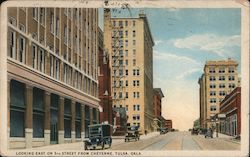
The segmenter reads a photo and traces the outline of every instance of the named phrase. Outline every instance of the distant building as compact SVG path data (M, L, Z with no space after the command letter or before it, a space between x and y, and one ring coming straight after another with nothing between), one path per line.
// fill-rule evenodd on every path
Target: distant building
M169 129L172 129L173 127L172 120L168 119L165 121L165 127Z
M153 102L153 106L154 120L154 131L155 131L161 127L162 127L162 118L161 120L162 116L162 99L164 96L161 89L159 88L154 88Z
M204 67L204 72L200 78L199 79L200 91L199 89L200 97L200 124L202 128L207 128L212 127L212 123L211 118L212 117L220 112L220 103L224 98L227 94L228 94L239 85L238 72L237 70L238 64L236 61L229 59L228 60L216 61L207 61Z
M228 94L220 104L220 114L225 114L225 118L226 117L224 120L220 121L220 132L231 136L239 136L241 133L241 87L236 87L232 92Z
M111 76L111 83L112 85L111 92L113 100L113 108L125 108L128 115L128 122L131 126L134 125L140 126L141 133L148 132L153 131L154 116L153 111L153 50L154 43L147 18L144 13L140 13L138 18L121 18L111 17L111 13L110 9L104 9L104 48L108 51L110 56Z
M112 105L112 103L111 86L110 69L110 65L109 63L110 61L108 52L104 50L103 43L103 33L101 29L99 27L98 32L99 34L98 39L99 55L98 53L99 60L98 64L99 68L99 73L98 77L99 83L99 90L100 108L101 106L100 115L100 123L107 122L112 125L113 125Z
M98 53L97 41L98 21L98 9L76 8L47 8L39 7L35 8L13 7L8 7L8 15L8 47L7 56L7 66L8 88L7 92L8 98L8 148L29 148L53 144L62 143L81 142L88 132L88 125L98 123L99 102L98 95L97 57Z

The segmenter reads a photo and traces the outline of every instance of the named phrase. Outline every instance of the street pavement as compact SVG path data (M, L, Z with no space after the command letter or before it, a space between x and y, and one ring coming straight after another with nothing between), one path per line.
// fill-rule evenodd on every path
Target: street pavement
M103 151L118 150L152 150L150 151L157 150L240 150L240 142L236 142L232 140L232 137L220 135L217 139L215 135L214 138L206 138L202 135L193 135L189 132L169 132L165 134L161 135L157 132L153 132L146 135L141 136L139 141L132 140L128 142L124 142L124 137L121 136L117 137L113 137L113 142L111 148L107 148ZM41 147L36 148L32 148L32 150L77 150L79 151L84 150L84 146L83 142L78 142L76 143L60 144Z

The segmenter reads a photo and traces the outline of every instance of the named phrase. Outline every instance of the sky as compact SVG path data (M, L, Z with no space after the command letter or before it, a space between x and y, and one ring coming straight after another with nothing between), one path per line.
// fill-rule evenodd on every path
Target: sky
M160 88L165 96L162 100L162 114L164 118L173 120L173 128L181 130L186 130L193 127L193 121L199 118L199 89L198 78L202 75L205 62L209 60L225 60L229 58L236 60L240 64L241 52L241 28L240 9L232 9L220 8L214 9L210 8L182 9L171 9L163 8L153 9L149 8L137 9L134 8L129 10L112 10L112 17L138 17L138 13L142 11L146 14L155 44L153 48L153 70L154 88ZM103 10L99 8L99 24L102 29L103 27ZM240 67L237 69L240 71Z

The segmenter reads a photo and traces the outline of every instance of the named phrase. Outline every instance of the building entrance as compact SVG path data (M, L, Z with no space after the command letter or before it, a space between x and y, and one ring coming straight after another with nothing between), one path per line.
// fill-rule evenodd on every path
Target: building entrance
M50 143L53 144L58 144L58 110L59 96L58 96L54 94L51 95L51 99L50 116L50 132L51 130L50 135Z

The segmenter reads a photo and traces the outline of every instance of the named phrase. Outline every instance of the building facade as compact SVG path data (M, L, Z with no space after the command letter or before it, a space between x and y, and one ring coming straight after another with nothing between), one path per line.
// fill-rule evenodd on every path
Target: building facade
M99 105L98 92L98 67L97 63L98 47L98 13L97 9L70 8L8 8L8 37L7 66L8 88L8 148L29 148L59 143L63 143L81 141L87 133L87 127L89 124L98 123L98 109Z
M171 130L173 127L172 120L171 119L167 119L165 122L165 127L169 129L167 130Z
M228 94L220 104L220 114L225 114L225 119L220 121L220 132L231 136L240 136L241 132L241 89L240 87L236 87L232 92Z
M156 131L158 129L162 127L162 99L164 96L161 89L159 88L154 88L153 91L154 89L153 101L153 105L154 121L154 131Z
M113 125L112 106L111 84L110 70L110 66L109 61L110 63L109 55L107 51L104 51L103 42L103 32L100 28L98 29L99 37L98 35L99 41L99 63L98 61L99 69L99 96L101 109L100 112L100 123L104 122L108 122L108 123Z
M111 11L108 9L104 9L104 41L105 49L110 52L110 56L111 76L112 87L111 91L113 99L113 107L125 107L128 115L128 125L139 125L142 133L147 130L150 133L153 129L153 97L152 99L153 91L153 50L154 42L152 37L147 19L145 14L141 13L138 18L111 18Z
M200 93L200 124L202 128L208 128L212 127L212 123L211 118L212 117L220 112L220 103L225 97L228 94L235 88L239 85L238 73L237 70L238 64L236 61L232 60L229 58L228 60L218 61L207 61L204 68L204 72L200 78L199 77Z

